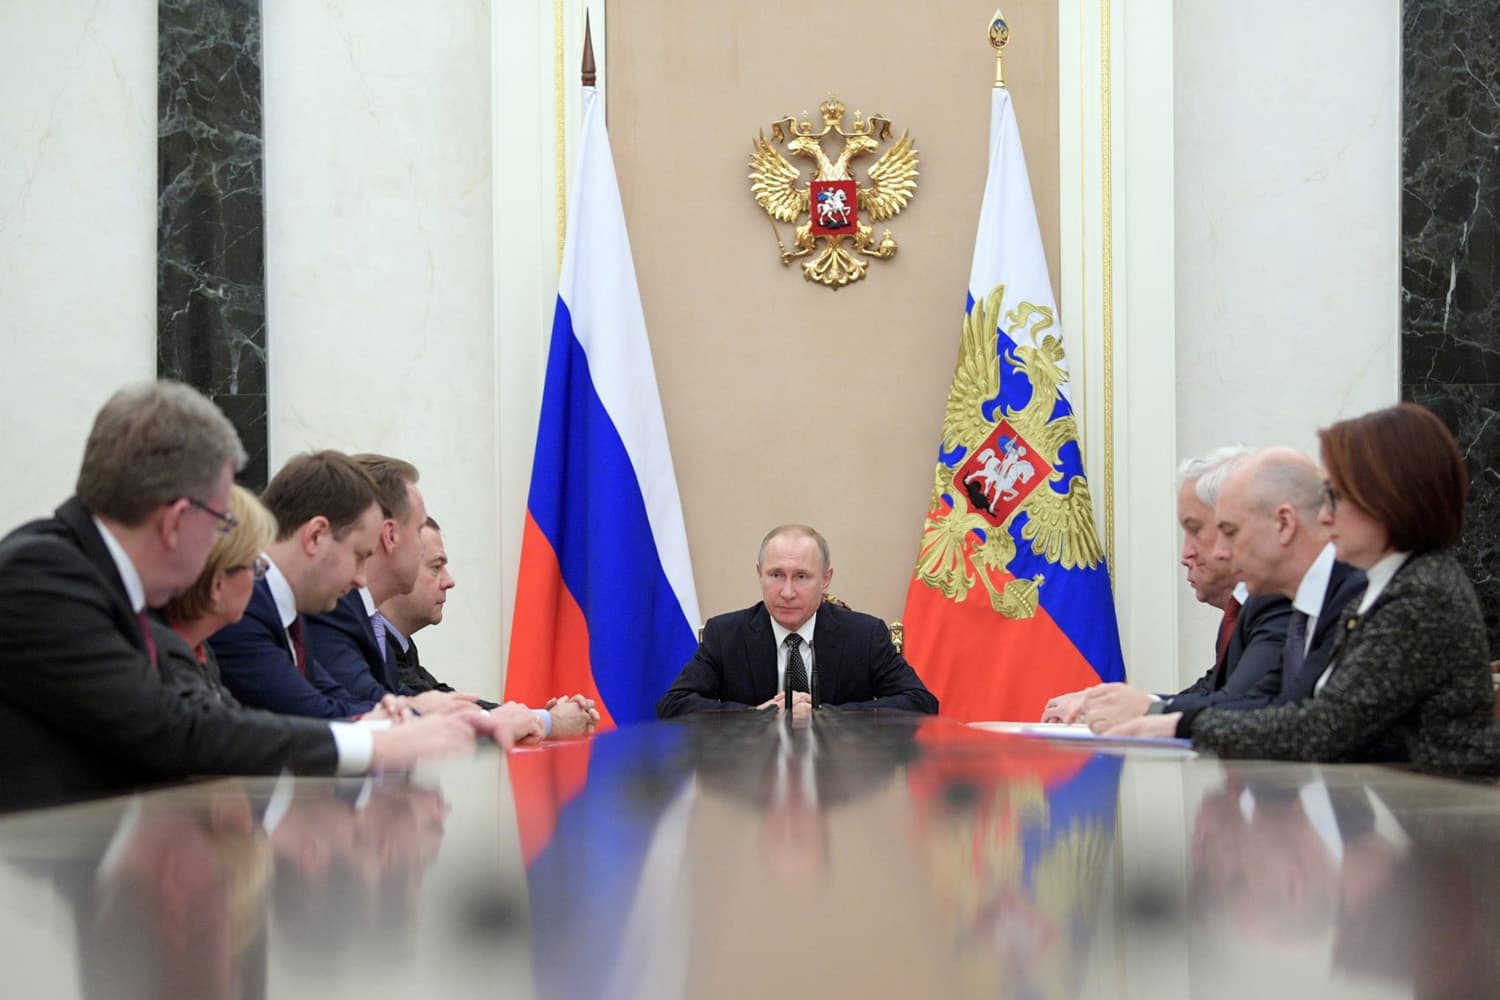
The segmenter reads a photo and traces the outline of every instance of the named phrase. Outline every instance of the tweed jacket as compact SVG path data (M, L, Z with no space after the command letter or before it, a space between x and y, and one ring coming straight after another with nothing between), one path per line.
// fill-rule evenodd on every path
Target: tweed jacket
M1248 711L1204 710L1190 721L1194 746L1227 757L1324 761L1383 761L1407 763L1421 770L1455 777L1486 778L1500 777L1500 735L1493 718L1493 694L1486 633L1475 590L1450 552L1442 550L1411 555L1365 614L1357 614L1357 602L1350 602L1340 617L1338 637L1329 661L1330 678L1317 696L1301 702Z

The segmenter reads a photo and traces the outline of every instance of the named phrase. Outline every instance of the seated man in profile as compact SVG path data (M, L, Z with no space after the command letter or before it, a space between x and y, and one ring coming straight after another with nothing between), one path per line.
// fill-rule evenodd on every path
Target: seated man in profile
M877 618L823 602L833 573L826 539L809 526L792 524L773 528L762 541L756 569L764 600L749 608L714 617L707 622L697 651L657 704L657 717L666 718L697 711L761 708L792 709L794 717L804 717L811 712L811 686L816 683L822 704L852 709L895 709L936 714L939 704L891 642L887 626ZM784 685L789 671L794 691L791 707L785 704Z
M1287 598L1272 593L1251 598L1226 557L1214 555L1219 537L1214 507L1225 481L1251 454L1247 448L1231 445L1185 461L1178 470L1177 516L1184 536L1179 562L1187 569L1186 579L1198 601L1223 612L1212 665L1195 683L1175 694L1152 695L1123 683L1102 684L1053 698L1046 706L1041 721L1070 724L1076 721L1108 725L1152 711L1153 704L1213 704L1243 698L1256 687L1267 672L1279 667L1292 608Z
M453 692L453 688L439 680L422 664L414 635L423 628L441 623L448 590L456 587L438 523L429 515L419 528L419 564L413 588L409 592L391 596L378 606L384 622L384 637L404 690L420 694L430 691ZM551 698L544 707L548 720L543 724L548 738L566 738L587 735L598 725L600 715L592 700L580 694L565 698ZM487 709L498 707L494 703L481 699L476 703Z

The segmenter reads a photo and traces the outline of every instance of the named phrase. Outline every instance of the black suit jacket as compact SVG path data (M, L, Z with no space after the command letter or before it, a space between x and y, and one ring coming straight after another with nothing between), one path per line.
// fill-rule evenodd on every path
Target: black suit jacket
M814 672L823 704L848 708L887 708L936 714L939 703L892 644L888 627L878 618L825 603L818 609L814 637ZM770 616L762 602L749 608L714 617L707 622L696 653L657 704L657 717L666 718L694 711L755 708L777 694L777 651Z
M0 542L0 809L36 806L117 793L130 788L196 774L273 774L286 767L304 774L331 774L337 762L334 740L328 726L240 711L225 705L203 689L174 683L172 671L159 671L147 657L145 640L113 561L87 509L71 498L50 518L22 526Z
M419 652L414 640L408 637L407 646L404 650L399 643L388 638L394 660L402 685L413 692L418 693L433 690L452 693L455 689L435 677L421 664ZM487 710L499 707L499 703L480 699L475 703L480 707Z
M1279 704L1295 703L1312 697L1314 687L1326 668L1339 632L1337 625L1344 608L1363 594L1367 584L1366 576L1361 570L1341 562L1335 562L1319 615L1302 668L1295 677L1282 673L1272 703Z
M330 612L306 616L307 650L345 689L358 697L377 702L387 693L407 695L416 693L402 686L388 648L379 645L358 590L344 594Z
M1186 711L1247 697L1273 671L1278 675L1292 608L1290 600L1277 594L1250 598L1242 607L1223 657L1195 683L1176 695L1163 698L1162 709L1166 712ZM1262 704L1270 699L1268 694Z

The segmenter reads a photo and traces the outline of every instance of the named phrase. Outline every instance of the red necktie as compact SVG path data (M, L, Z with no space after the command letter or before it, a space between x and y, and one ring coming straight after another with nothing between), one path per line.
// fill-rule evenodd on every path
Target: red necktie
M1219 630L1216 646L1216 663L1220 668L1221 674L1226 665L1225 661L1229 645L1241 608L1240 602L1232 596L1226 606Z
M295 665L302 676L307 677L306 652L302 634L302 621L299 614L288 627L288 632L292 641Z
M136 615L141 630L149 660L153 669L158 668L158 654L146 612L142 610Z

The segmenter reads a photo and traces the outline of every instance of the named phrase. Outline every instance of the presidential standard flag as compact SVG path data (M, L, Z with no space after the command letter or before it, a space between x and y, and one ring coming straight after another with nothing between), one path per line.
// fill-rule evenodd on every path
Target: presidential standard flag
M603 113L594 88L586 86L583 130L569 214L525 524L504 696L537 707L552 697L582 692L598 701L604 726L654 718L654 703L694 652L699 615L682 513Z
M989 168L980 214L957 364L951 384L928 514L904 614L907 657L939 700L944 714L967 720L1038 720L1049 697L1102 681L1125 679L1109 578L1097 532L1068 391L1069 374L1021 144L1008 90L997 85L992 98Z

